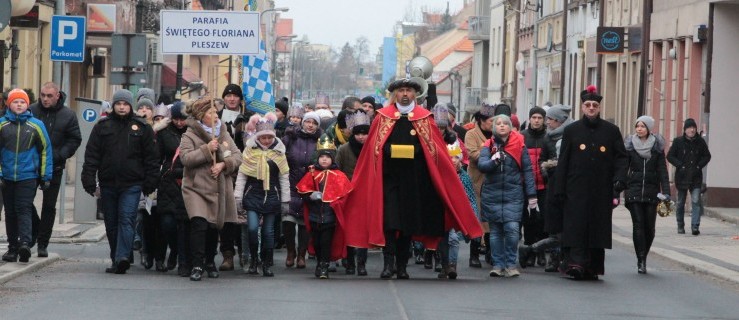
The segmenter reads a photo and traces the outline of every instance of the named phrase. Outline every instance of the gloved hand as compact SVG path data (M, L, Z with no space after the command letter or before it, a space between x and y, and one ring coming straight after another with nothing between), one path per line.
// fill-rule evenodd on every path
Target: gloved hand
M236 127L238 127L241 123L248 122L249 119L243 114L239 114L235 119L233 122L233 126Z
M284 214L289 214L290 210L290 207L289 202L282 202L281 205L281 213Z
M322 200L322 192L315 191L317 192L312 192L309 197L310 200L314 201L318 201Z
M46 190L50 188L50 181L41 181L38 186L39 190L45 191Z
M505 154L501 151L494 153L491 158L491 160L498 162L502 161L505 157Z
M625 190L626 188L625 182L618 180L614 182L614 191L617 193L619 193Z
M245 210L244 212L242 198L236 198L236 203L237 213L240 215L244 214Z
M616 208L620 203L620 199L618 198L613 198L613 203L612 201L613 207L614 208Z
M98 188L94 185L91 186L87 185L83 185L85 192L94 197L96 197L96 195L95 195Z

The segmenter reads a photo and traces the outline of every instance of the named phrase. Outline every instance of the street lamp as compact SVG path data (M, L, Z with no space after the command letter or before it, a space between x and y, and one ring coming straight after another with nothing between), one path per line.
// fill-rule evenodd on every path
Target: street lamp
M281 90L285 90L282 85L283 79L277 71L278 69L277 67L278 63L277 52L276 47L273 53L273 58L274 64L270 66L273 72L275 85L273 85L275 92L279 94ZM293 34L286 36L279 36L275 43L275 47L280 40L285 41L285 49L287 50L289 44L293 42L293 39L297 38L297 35ZM286 51L288 52L287 57L288 62L285 66L285 70L290 66L290 75L293 72L292 67L293 63L291 55L292 55L291 51ZM291 82L287 85L290 86ZM288 89L292 89L291 87Z
M271 50L271 46L269 45L270 41L270 35L271 31L272 19L270 19L269 23L265 23L265 57L270 60L272 60ZM260 14L260 24L262 20L265 13L272 12L288 12L290 8L286 7L279 7L277 8L273 8L264 10ZM271 66L270 72L274 72L274 66ZM274 85L272 94L274 95ZM269 62L273 65L272 61Z

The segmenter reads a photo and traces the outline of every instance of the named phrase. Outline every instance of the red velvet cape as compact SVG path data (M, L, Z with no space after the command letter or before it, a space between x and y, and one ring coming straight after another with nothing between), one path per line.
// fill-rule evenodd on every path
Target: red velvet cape
M336 225L332 241L331 252L331 261L335 261L346 257L346 248L344 236L344 230L345 220L341 211L336 208L341 206L344 196L351 191L351 183L343 172L337 169L333 170L317 170L311 165L304 177L300 180L296 186L298 193L303 194L308 194L315 191L319 191L323 193L323 197L322 201L329 204L334 211L336 218ZM303 201L303 206L304 212L303 217L306 228L310 232L311 228L309 218L309 209L307 201ZM311 240L308 249L310 254L315 255L315 249ZM318 190L322 181L325 184L323 190Z
M358 159L352 182L353 189L346 198L341 209L345 224L346 245L353 247L366 248L386 245L383 230L383 147L400 115L395 105L389 105L379 110L371 126L368 138ZM445 142L429 111L418 105L407 115L419 137L432 182L445 207L445 230L454 229L471 238L481 237L483 232L450 159ZM414 237L431 248L436 248L439 237Z

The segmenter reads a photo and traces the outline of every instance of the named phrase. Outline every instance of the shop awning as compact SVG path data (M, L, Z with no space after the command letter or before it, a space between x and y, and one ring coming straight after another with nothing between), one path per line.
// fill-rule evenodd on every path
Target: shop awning
M177 66L176 62L164 62L162 70L162 88L176 88L176 74ZM187 67L182 67L182 87L188 86L191 82L199 82L202 80Z

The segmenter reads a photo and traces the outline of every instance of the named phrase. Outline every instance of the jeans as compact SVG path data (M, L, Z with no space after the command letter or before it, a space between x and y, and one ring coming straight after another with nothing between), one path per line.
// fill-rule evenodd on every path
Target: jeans
M132 245L134 237L134 228L142 186L137 185L128 187L101 187L101 194L106 232L111 252L109 257L116 263L124 259L128 260L132 250Z
M516 268L518 251L517 248L520 237L519 226L519 222L512 221L510 222L501 223L495 222L489 222L490 230L490 241L492 252L493 267L497 269L501 269Z
M703 210L701 199L701 187L692 189L688 190L689 189L678 190L678 198L676 206L676 215L677 223L679 227L684 227L685 223L684 222L684 210L687 194L690 190L692 211L691 216L691 225L694 227L698 227L700 224L700 218L702 214L702 208Z
M50 187L46 190L42 192L43 194L40 223L38 233L38 238L37 242L40 247L47 247L51 236L56 216L56 204L61 185L62 173L64 172L60 169L58 170L54 170L50 183ZM34 214L36 214L36 207L33 208Z
M276 218L276 214L272 213L268 214L260 214L254 211L247 211L248 218L249 243L253 246L259 243L258 235L259 236L260 215L262 218L261 225L262 249L274 249L274 219Z
M36 192L37 183L36 179L26 179L28 180L16 181L4 180L5 186L2 191L5 199L5 208L6 218L5 222L9 248L15 249L24 244L30 247L32 242L32 226L33 202Z
M451 264L457 265L459 249L459 241L460 237L459 233L453 229L448 232L447 237L441 239L438 245L438 251L440 252L442 265Z

